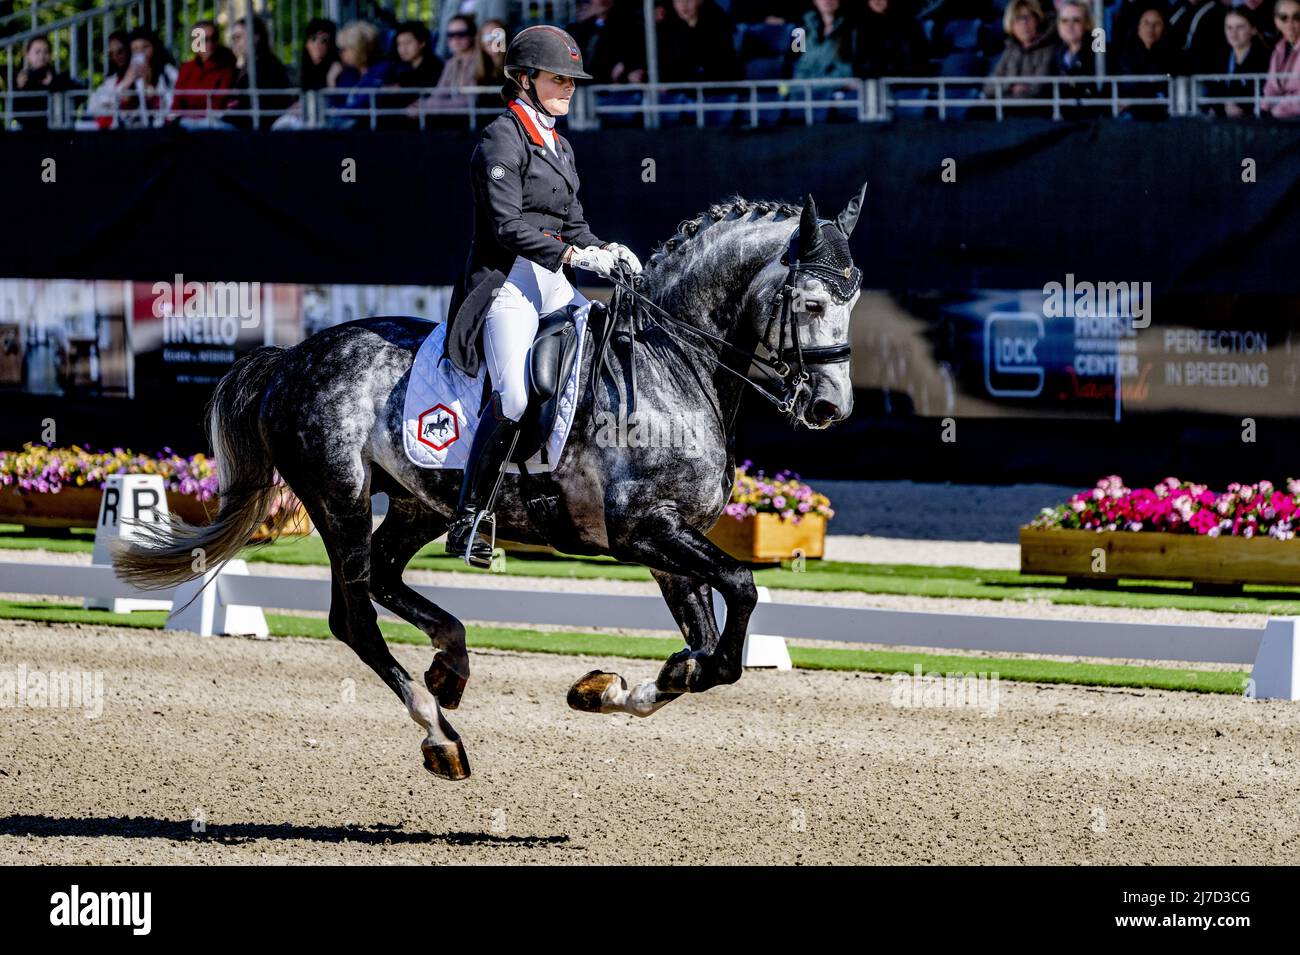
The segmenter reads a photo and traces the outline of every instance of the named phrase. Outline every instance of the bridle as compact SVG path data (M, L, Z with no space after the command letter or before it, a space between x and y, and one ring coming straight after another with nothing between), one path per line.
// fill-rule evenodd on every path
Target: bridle
M621 262L609 277L616 288L611 311L616 320L622 307L624 294L645 308L650 322L680 344L703 353L719 368L726 370L771 403L783 414L792 412L800 388L811 378L806 367L849 361L852 345L847 341L828 346L804 347L801 342L794 304L799 291L798 276L803 273L818 278L825 284L837 305L849 302L861 284L861 271L854 266L837 267L818 259L803 263L789 250L781 259L789 267L782 285L772 297L770 311L775 314L769 321L761 343L770 351L768 356L758 355L668 313L635 288L641 277L628 274ZM742 369L753 363L764 369L765 382L757 382L723 358L729 352L745 362ZM666 322L720 346L717 354L708 346L680 338L652 316L650 311ZM772 321L778 321L778 342L774 349L770 343Z

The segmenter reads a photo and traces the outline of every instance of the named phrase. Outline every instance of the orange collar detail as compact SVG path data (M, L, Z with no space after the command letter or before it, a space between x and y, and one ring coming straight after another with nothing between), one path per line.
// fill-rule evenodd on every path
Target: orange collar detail
M509 108L515 115L523 125L530 139L535 145L542 146L546 145L544 140L526 111L519 103L513 101L509 104Z

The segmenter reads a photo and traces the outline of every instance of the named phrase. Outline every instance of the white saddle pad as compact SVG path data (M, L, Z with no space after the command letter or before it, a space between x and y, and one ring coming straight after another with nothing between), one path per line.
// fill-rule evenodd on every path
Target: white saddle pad
M403 411L403 445L408 458L419 467L463 469L467 462L477 422L487 369L485 361L481 361L478 376L472 379L454 367L449 358L440 361L447 324L435 324L417 353L411 370ZM560 458L573 421L578 399L578 382L585 344L585 332L590 304L574 311L579 343L572 369L562 388L555 422L545 446L547 462L543 462L541 450L525 463L529 473L551 471ZM508 473L519 473L519 467L512 463L507 465Z

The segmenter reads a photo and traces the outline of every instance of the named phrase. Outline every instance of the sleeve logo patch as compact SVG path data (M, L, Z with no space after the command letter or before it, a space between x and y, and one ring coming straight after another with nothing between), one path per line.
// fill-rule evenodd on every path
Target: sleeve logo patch
M505 174L505 168L500 164L494 164L489 171L489 176L495 180L499 180L503 178Z

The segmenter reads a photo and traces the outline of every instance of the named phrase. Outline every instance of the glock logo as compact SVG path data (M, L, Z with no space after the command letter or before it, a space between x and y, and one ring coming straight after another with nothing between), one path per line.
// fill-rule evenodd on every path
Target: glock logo
M984 332L984 359L985 383L988 394L997 397L1036 397L1041 394L1046 373L1036 351L1043 342L1044 332L1042 317L1031 313L994 313L986 316Z

